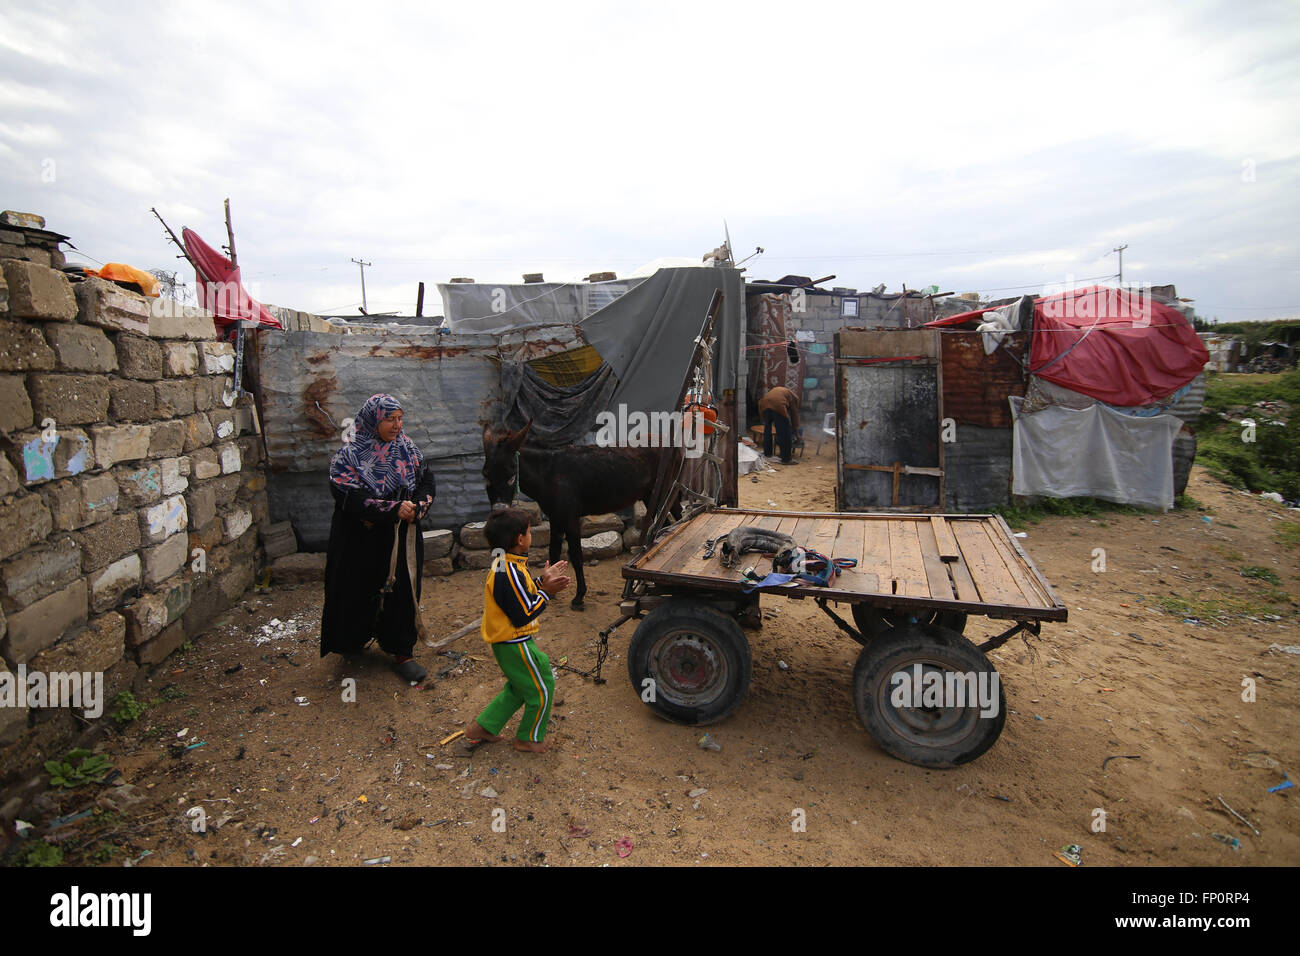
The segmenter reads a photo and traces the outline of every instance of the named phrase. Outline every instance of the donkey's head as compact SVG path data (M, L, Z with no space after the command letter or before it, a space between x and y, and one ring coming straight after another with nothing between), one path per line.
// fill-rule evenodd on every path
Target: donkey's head
M524 428L514 431L507 428L494 429L486 427L483 434L484 455L485 459L483 474L490 503L495 507L499 505L509 505L515 497L518 478L518 452L525 442L532 423L531 418Z

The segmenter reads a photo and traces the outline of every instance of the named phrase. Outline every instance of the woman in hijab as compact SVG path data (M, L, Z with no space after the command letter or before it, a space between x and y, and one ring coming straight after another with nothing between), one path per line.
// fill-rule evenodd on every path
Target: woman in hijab
M376 637L381 648L394 657L397 672L408 681L424 680L428 673L412 656L417 636L416 618L423 557L418 521L427 511L436 492L432 475L426 473L420 451L402 431L402 406L392 395L376 394L365 402L355 419L355 436L335 453L330 469L330 487L335 500L325 574L325 598L321 630L321 653L359 654ZM395 535L399 537L395 582L390 593L382 593L390 572ZM407 548L414 548L416 574L413 582L407 568Z

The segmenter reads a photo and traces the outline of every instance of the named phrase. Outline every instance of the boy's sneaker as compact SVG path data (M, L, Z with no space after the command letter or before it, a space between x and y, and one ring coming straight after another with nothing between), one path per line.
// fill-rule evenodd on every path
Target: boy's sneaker
M404 679L410 682L419 682L424 680L427 676L427 670L411 657L396 664L397 673Z

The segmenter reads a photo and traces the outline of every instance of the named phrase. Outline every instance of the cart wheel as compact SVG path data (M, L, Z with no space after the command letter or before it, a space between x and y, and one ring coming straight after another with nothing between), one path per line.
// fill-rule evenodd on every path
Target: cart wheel
M964 637L930 626L910 625L894 629L888 640L876 640L862 650L854 671L854 696L858 714L864 726L884 751L902 760L926 767L953 767L975 759L991 747L1001 734L1006 714L1005 699L997 673L983 653ZM963 676L961 681L943 676L950 673Z
M712 724L725 718L739 706L747 691L753 670L749 644L736 621L702 602L679 599L666 602L648 613L635 630L628 651L629 676L636 691L662 717L680 723L696 725Z
M928 610L924 609L909 611L892 608L881 608L866 604L853 604L852 611L855 623L862 634L868 640L908 624L933 625L959 635L963 633L967 622L967 616L964 612Z

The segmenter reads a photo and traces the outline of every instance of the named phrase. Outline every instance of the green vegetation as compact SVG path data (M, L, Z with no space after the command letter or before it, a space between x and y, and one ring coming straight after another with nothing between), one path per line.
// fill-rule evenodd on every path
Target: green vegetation
M1085 517L1107 514L1146 514L1159 513L1129 505L1117 504L1089 497L1063 499L1045 498L1033 505L1009 505L993 509L1011 525L1037 524L1045 518L1054 516Z
M110 715L114 721L120 725L124 725L132 722L144 714L148 706L142 702L136 700L130 691L123 691L115 696L112 703L113 709Z
M20 858L22 867L54 867L61 866L64 861L63 852L59 847L37 840L27 847Z
M1278 375L1209 375L1204 410L1197 424L1198 449L1196 461L1215 477L1234 487L1256 492L1276 491L1288 499L1300 498L1300 368ZM1285 425L1270 424L1271 415L1251 407L1259 401L1281 401L1292 405ZM1253 441L1242 440L1249 435L1241 419L1249 419L1255 422ZM1247 410L1226 421L1222 416L1243 405Z
M89 783L101 782L113 768L108 758L81 748L70 750L62 761L51 760L44 763L45 769L50 775L50 785L62 788L74 788Z
M188 697L188 693L178 687L174 684L170 684L161 689L158 699L162 701L172 701L184 699Z
M1261 580L1276 586L1281 584L1281 579L1276 573L1269 569L1257 566L1248 566L1240 569L1241 576L1250 579Z
M1300 522L1285 522L1280 525L1275 532L1281 544L1288 550L1295 550L1300 549Z

